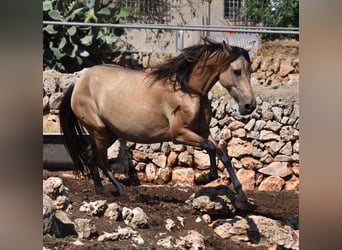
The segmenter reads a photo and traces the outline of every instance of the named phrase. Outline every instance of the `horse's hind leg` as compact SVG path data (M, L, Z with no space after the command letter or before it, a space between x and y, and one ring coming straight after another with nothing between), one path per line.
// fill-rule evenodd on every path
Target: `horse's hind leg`
M101 129L99 129L95 131L93 131L92 136L95 142L97 150L99 163L99 166L102 171L105 175L112 183L117 189L120 195L125 193L124 189L117 179L115 178L110 170L108 161L107 156L107 148L117 139L113 134L112 132L105 128ZM94 178L94 182L95 184L95 180ZM96 183L95 186L96 188Z
M92 177L94 182L95 191L98 195L99 194L103 193L104 189L98 169L98 152L95 143L91 143L90 147L88 149L88 158L90 159L88 163L88 166L91 172Z

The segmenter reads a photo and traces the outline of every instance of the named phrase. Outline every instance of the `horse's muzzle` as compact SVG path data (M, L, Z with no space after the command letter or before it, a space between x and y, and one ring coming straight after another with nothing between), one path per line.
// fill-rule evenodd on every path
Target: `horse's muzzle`
M250 114L255 110L256 106L256 104L255 103L252 103L248 104L244 104L244 105L240 107L240 114L242 115L246 115Z

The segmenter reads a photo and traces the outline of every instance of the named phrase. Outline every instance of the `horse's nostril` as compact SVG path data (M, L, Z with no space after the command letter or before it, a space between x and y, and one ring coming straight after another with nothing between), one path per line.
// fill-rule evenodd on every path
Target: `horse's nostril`
M255 106L252 104L245 104L245 109L250 111L254 110Z

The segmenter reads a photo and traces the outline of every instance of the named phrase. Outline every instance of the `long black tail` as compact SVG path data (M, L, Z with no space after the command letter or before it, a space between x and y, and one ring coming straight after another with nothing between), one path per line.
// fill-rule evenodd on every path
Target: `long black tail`
M89 143L86 138L85 130L79 122L78 118L75 115L71 108L71 97L74 89L74 85L71 85L67 90L64 95L63 99L59 107L60 128L63 135L65 145L73 161L74 165L74 169L76 173L86 175L90 174L89 170L87 166L88 160L88 153Z

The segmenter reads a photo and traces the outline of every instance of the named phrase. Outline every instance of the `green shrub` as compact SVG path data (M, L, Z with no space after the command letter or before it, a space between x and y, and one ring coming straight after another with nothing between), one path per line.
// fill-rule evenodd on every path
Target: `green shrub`
M54 69L61 72L74 72L93 65L109 62L114 51L117 50L116 43L119 37L124 34L123 28L117 28L112 32L107 27L102 27L51 25L45 25L43 28L43 47L44 51L43 58L43 63L44 69ZM48 21L81 22L90 23L118 23L123 22L124 18L129 16L129 10L125 8L116 7L110 7L107 5L101 4L100 0L43 0L43 20Z
M242 9L243 15L248 17L248 19L256 24L260 24L267 27L299 27L299 0L246 0L245 7ZM265 34L261 36L265 40L280 38L297 38L298 40L298 35L292 35L270 34Z

